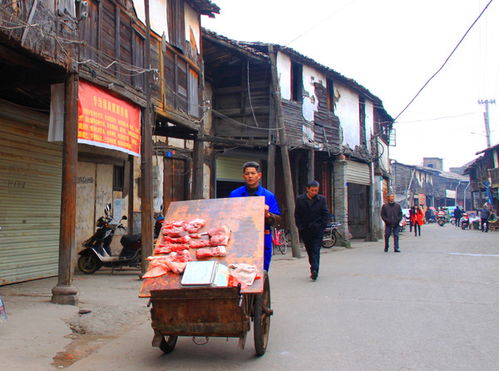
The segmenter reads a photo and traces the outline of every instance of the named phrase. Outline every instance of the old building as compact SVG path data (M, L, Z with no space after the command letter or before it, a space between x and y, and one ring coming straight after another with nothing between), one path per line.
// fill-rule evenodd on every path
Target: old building
M489 203L497 213L499 205L499 144L478 152L479 157L469 164L465 170L464 173L469 176L470 184L470 189L472 196L472 205L473 209L481 209L485 203Z
M425 207L431 207L456 206L465 207L468 211L471 206L471 202L469 188L469 182L466 176L450 172L443 171L443 160L438 158L425 158L423 162L424 166L409 165L394 161L391 165L392 169L392 187L396 197L396 201L400 203L402 207L407 208L416 205L421 205Z
M359 84L289 48L274 44L238 42L206 30L203 37L206 83L209 87L212 118L212 126L204 132L205 139L211 143L212 196L223 197L241 183L241 165L247 160L259 160L264 166L264 185L275 193L288 224L293 222L288 210L294 207L290 200L303 191L308 180L315 178L321 183L321 191L326 197L331 211L342 225L345 236L359 238L373 238L381 235L381 227L372 214L378 214L383 197L383 190L387 192L389 171L388 153L389 135L393 120L385 111L380 100Z
M141 224L144 242L150 241L153 198L183 198L191 196L189 184L203 175L192 164L192 157L203 151L196 138L202 122L203 71L201 52L200 15L213 17L220 9L209 0L131 1L92 0L81 2L57 1L53 2L25 0L0 6L0 96L1 100L0 201L0 284L9 283L59 274L60 285L70 285L75 246L93 232L95 220L100 216L106 203L114 203L116 213L129 214L131 225L142 215L148 215ZM160 177L153 192L153 177L164 173L168 190L175 189L168 196L162 191L165 181ZM75 290L69 289L53 295L74 296Z

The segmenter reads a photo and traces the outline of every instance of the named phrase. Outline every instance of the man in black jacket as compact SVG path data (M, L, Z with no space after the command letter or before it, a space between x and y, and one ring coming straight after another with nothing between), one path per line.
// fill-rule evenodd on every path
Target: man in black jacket
M306 192L298 197L296 201L295 214L295 221L301 237L304 243L309 259L311 274L311 279L315 281L318 277L320 258L320 252L323 236L323 232L329 220L329 212L327 206L325 197L318 194L319 190L319 183L313 179L306 185Z
M389 239L392 233L394 237L394 252L400 252L399 245L399 234L400 228L399 224L403 216L401 208L399 204L395 203L395 198L394 194L388 194L388 203L384 204L381 210L381 217L385 224L385 228L384 239L385 245L384 251L388 253L389 243Z

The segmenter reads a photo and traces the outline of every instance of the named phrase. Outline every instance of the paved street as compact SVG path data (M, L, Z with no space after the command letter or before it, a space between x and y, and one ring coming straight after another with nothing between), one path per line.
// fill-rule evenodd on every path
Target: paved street
M384 253L380 243L363 244L359 247L349 250L343 248L323 254L319 281L309 281L305 259L274 261L271 272L272 295L275 312L271 327L271 338L267 354L261 358L254 358L253 342L248 338L245 351L240 351L234 339L211 339L207 345L195 345L190 338L181 338L174 352L164 356L159 349L150 347L152 332L148 320L108 344L103 344L97 352L73 365L70 369L81 370L196 369L265 369L410 370L499 370L499 233L483 233L476 231L461 231L450 225L443 227L431 225L423 227L423 236L417 239L405 231L401 244L402 254Z
M147 303L133 298L138 283L132 276L100 274L92 277L78 276L76 282L83 298L91 298L92 280L108 281L114 291L85 301L81 306L90 308L94 311L86 316L102 315L102 321L87 322L87 335L78 338L64 349L58 348L58 361L45 367L43 361L37 364L34 350L28 350L31 369L48 370L70 365L70 370L194 370L198 369L299 370L307 369L322 370L499 370L499 232L484 234L478 231L463 231L452 226L429 225L422 228L423 236L416 238L405 231L401 240L401 254L383 252L382 242L371 243L355 242L352 249L339 248L325 251L322 255L320 276L316 283L308 279L306 259L274 259L271 270L272 301L275 312L271 326L270 342L266 354L260 358L255 357L251 332L244 350L239 350L236 339L211 339L207 345L197 345L189 338L180 338L175 351L168 355L150 346L153 334L147 312L142 306ZM108 331L108 336L91 335L99 326ZM116 313L116 319L99 309L99 303ZM53 349L58 343L54 342L45 355L49 359L55 356ZM127 320L138 318L134 326L126 328ZM19 364L9 368L23 370Z

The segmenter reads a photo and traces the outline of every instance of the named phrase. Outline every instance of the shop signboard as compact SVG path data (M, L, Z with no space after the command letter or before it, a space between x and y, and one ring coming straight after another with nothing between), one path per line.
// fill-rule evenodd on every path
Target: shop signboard
M82 143L124 152L136 156L140 156L140 107L114 96L102 89L85 81L79 81L78 104L78 143Z

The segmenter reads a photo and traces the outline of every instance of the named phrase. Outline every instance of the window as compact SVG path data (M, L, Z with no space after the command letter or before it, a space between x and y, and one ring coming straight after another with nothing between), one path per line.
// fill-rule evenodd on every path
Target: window
M300 102L302 101L303 93L303 66L300 64L292 62L291 71L291 81L292 93L291 98L293 101Z
M169 40L170 44L178 48L183 51L184 49L185 37L185 33L184 4L184 0L168 0L167 9L167 16L168 26Z
M113 168L113 191L123 191L124 185L124 166L119 166L115 165Z
M334 113L334 107L335 103L334 98L334 87L333 82L331 79L327 79L326 81L327 95L327 100L328 108L329 112Z

